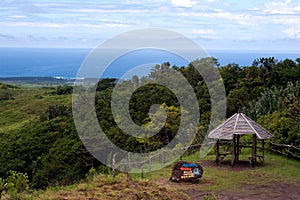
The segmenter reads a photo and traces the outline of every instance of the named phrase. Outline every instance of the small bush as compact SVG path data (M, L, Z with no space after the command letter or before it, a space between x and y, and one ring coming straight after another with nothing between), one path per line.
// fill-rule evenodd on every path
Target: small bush
M203 196L203 200L217 200L217 198L215 194L213 193L209 193L211 194L207 194Z
M68 85L64 85L62 86L58 86L55 92L54 93L58 95L72 94L73 88L73 87Z
M29 180L27 174L22 173L11 170L10 171L10 175L7 179L8 184L7 187L9 193L19 193L24 191L29 188L28 187Z
M7 100L14 100L13 96L9 93L5 91L4 92L0 92L0 101Z
M71 115L71 109L68 107L62 104L54 104L49 106L45 113L42 113L40 116L40 121L44 121L49 120L56 118L60 116L67 116L67 117Z

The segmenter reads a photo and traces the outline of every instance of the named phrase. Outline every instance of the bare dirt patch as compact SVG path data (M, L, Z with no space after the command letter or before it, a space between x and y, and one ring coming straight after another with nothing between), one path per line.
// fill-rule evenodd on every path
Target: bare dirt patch
M277 200L286 199L291 199L295 200L300 198L299 184L277 183L266 184L255 186L257 185L247 185L239 191L217 191L213 192L209 191L201 191L201 187L205 185L210 185L213 183L206 182L197 184L185 183L173 183L169 181L159 180L158 184L168 188L169 187L174 189L175 188L189 196L191 200L196 200L203 199L203 197L212 193L216 195L217 199L224 200L255 200L259 199L262 200L279 199Z
M262 200L279 199L277 200L286 199L299 199L300 197L299 185L283 183L274 183L270 184L257 186L253 186L251 185L245 186L244 192L235 192L223 191L217 192L215 193L218 198L218 199L225 200L233 200L237 199L246 200L255 200L259 199ZM196 199L193 193L189 192L187 192L191 199Z

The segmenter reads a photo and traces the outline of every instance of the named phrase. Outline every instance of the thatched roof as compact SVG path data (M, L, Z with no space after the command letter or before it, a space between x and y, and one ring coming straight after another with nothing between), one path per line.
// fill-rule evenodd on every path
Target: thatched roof
M273 135L258 124L242 113L236 113L224 122L208 133L208 138L215 139L232 140L234 135L257 134L255 135L260 139L265 139L273 137Z

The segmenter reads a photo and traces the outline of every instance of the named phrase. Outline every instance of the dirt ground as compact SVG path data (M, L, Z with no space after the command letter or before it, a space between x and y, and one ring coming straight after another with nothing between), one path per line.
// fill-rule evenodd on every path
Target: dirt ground
M212 192L204 191L199 190L199 184L185 183L175 183L165 179L160 179L157 183L163 186L172 188L176 188L189 196L191 200L198 200L203 199L204 196L213 193L218 199L223 200L268 200L273 199L277 200L288 199L295 200L300 199L300 184L291 183L273 182L267 184L249 185L244 185L242 192L220 191L216 191ZM240 171L243 170L249 170L249 163L243 162L233 167L228 168L228 170ZM202 187L207 186L214 184L203 179L200 183ZM216 167L216 163L207 161L208 162L202 163L204 167L212 166Z
M217 199L224 200L279 200L287 200L285 199L295 200L300 199L300 194L299 185L286 184L278 183L272 183L274 184L260 186L258 187L249 186L246 193L242 193L223 191L214 192L215 196L216 194ZM184 191L191 199L192 200L197 200L202 199L205 195L209 194L208 192L204 192L197 190L193 189L189 189Z

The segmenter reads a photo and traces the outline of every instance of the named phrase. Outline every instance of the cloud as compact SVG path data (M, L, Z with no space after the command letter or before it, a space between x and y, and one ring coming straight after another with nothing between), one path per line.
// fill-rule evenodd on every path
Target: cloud
M263 11L264 13L269 14L275 14L288 15L292 15L299 14L300 12L300 3L296 4L298 5L293 4L291 0L288 0L284 1L277 1L269 2L265 4L265 8Z
M60 11L70 13L86 13L111 13L109 14L116 13L144 13L148 11L149 10L133 9L106 9L98 8L100 9L84 8L62 8L58 10Z
M198 35L214 35L217 33L212 29L199 29L197 30L192 30L192 33Z
M260 9L256 7L252 7L252 8L247 9L250 11L260 11Z
M290 28L283 31L283 33L289 38L296 39L300 39L300 29L296 30L298 29L292 28Z
M60 40L64 43L76 43L76 40L83 41L79 38L98 38L105 39L121 32L133 29L146 27L169 28L189 36L194 39L201 38L206 38L200 41L210 41L228 45L220 41L250 39L251 40L255 39L258 43L265 39L269 39L275 41L286 38L287 47L289 46L288 41L299 38L300 22L300 4L299 0L288 0L240 1L198 0L146 0L142 2L137 0L113 1L104 0L100 1L94 0L89 0L85 2L78 0L69 1L65 0L60 1L56 0L39 1L33 0L24 1L16 0L0 0L0 24L1 30L5 30L0 37L2 46L4 41L11 44L15 35L15 44L28 41L26 36L22 42L22 35L31 35L37 37L36 40L42 40L42 35L48 39L47 43L51 44L51 40ZM62 35L71 39L57 38Z
M195 5L196 3L190 0L171 0L171 2L174 6L179 7L191 7Z
M10 15L9 18L16 19L25 19L28 17L24 15Z
M46 41L47 39L46 38L42 36L43 37L39 37L32 35L28 35L27 34L26 39L33 41Z
M272 20L273 23L280 25L298 26L299 26L300 18L300 16L291 16L289 17L285 16L281 16L280 18L278 17L277 19L277 17Z
M229 12L223 11L219 9L214 9L213 12L198 12L180 13L176 14L179 16L194 17L209 18L214 20L218 19L222 20L227 20L235 22L241 25L251 25L255 24L253 22L254 17L249 14L244 14ZM224 21L222 21L221 25L222 23L223 25Z
M11 40L15 39L15 37L11 35L3 34L0 33L0 39L10 39Z
M45 22L7 22L1 23L0 21L0 25L4 26L17 27L28 27L49 28L76 28L80 27L91 28L96 28L115 27L124 27L129 26L125 23L111 21L107 21L105 20L103 21L96 22L90 23L65 23Z

